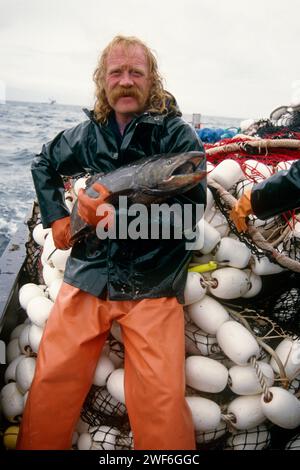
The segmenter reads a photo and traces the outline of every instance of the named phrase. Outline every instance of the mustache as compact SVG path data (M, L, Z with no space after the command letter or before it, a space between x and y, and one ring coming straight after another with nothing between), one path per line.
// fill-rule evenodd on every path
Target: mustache
M129 87L127 88L119 86L110 92L110 98L113 103L115 103L119 98L124 97L132 97L136 99L139 103L142 100L143 96L139 89L135 87Z

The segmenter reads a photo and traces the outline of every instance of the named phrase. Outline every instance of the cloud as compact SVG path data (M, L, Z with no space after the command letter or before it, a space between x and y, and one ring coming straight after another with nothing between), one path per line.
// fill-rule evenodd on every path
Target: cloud
M162 73L166 79L166 87L176 95L183 111L209 114L246 117L268 115L272 108L280 104L288 103L291 97L291 83L300 77L300 68L297 49L300 38L298 23L300 8L299 0L243 0L229 0L222 2L215 0L151 0L116 0L109 2L94 0L1 0L0 39L2 47L0 58L0 79L6 82L9 98L15 99L15 89L19 100L24 92L24 100L37 99L42 101L51 94L61 102L74 103L92 102L93 92L92 75L99 53L115 34L137 35L147 42L157 53Z

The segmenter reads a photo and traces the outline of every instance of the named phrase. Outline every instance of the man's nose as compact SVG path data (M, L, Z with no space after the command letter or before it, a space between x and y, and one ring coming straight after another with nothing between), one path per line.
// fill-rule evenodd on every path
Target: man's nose
M124 71L122 74L119 84L120 86L127 87L133 86L134 83L130 74L128 71Z

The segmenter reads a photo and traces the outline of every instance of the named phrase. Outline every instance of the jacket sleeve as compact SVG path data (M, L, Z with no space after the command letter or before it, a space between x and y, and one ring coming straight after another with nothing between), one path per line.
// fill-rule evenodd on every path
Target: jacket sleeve
M296 160L292 165L290 169L281 171L253 187L251 195L251 203L254 214L261 219L265 219L281 213L285 211L294 209L300 206L300 160Z
M65 204L64 195L64 186L62 176L73 176L85 172L80 160L81 149L79 143L86 126L82 123L74 128L60 133L56 136L54 140L43 146L41 153L35 156L32 163L31 170L34 184L40 208L43 227L46 228L50 227L52 222L69 215L69 212Z

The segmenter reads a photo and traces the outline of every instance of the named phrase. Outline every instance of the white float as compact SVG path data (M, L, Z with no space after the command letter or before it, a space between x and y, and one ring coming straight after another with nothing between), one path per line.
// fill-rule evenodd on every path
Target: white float
M230 188L240 180L244 178L244 175L240 166L239 163L234 160L230 159L226 159L217 165L209 174L209 178L211 178L222 186L227 190Z
M23 412L24 406L23 396L18 389L16 384L17 383L13 382L6 385L2 388L0 396L1 398L1 403L2 411L7 420L12 423L16 423L19 422L19 419Z
M257 295L258 295L262 288L262 278L249 269L245 270L245 271L248 276L251 288L241 297L245 298L251 298Z
M20 355L13 359L8 366L5 371L4 378L5 383L14 382L16 381L15 375L17 366L22 359L26 357L25 355Z
M34 227L32 234L34 240L38 245L43 246L44 246L45 242L45 240L51 230L50 228L46 229L44 229L42 224L40 223Z
M228 370L222 364L217 361L207 357L195 356L191 356L186 359L185 365L186 377L186 383L197 390L210 393L219 393L226 387L228 379Z
M200 273L194 272L188 272L185 288L184 293L185 305L189 305L194 303L198 301L204 297L206 293L206 287L205 282L203 277Z
M202 219L198 224L199 230L204 232L200 235L199 240L199 247L197 247L197 246L193 249L201 251L201 253L206 254L210 253L215 247L219 242L221 240L221 236L219 232L209 224L206 220Z
M31 357L24 357L19 363L16 368L16 380L17 386L21 393L24 394L28 391L31 385L34 376L35 370L36 362L35 358Z
M54 304L51 300L41 296L35 298L30 301L27 307L27 314L31 321L36 325L40 327L44 326L50 314L52 308Z
M49 293L50 299L54 302L55 302L63 282L63 278L59 278L61 279L57 279L53 280L53 281L49 287Z
M271 262L268 258L264 256L259 258L255 256L252 256L251 261L251 268L253 272L257 275L269 275L279 273L285 270L283 267L278 264L274 263Z
M218 262L225 263L229 266L241 269L245 268L248 264L251 256L251 252L249 248L243 243L237 240L228 237L224 237L217 246L215 250L215 260Z
M216 300L207 295L205 295L201 300L187 307L187 311L190 317L195 324L205 332L211 335L215 335L220 326L225 322L229 320L229 315L224 307Z
M31 283L29 283L22 286L19 291L19 302L21 306L24 310L26 310L28 303L34 298L43 295L43 293L41 289L38 285Z
M93 384L97 386L104 386L109 376L115 369L115 367L113 363L106 355L107 354L102 353L98 361L95 371L93 379Z
M259 425L263 423L266 419L261 406L261 395L252 395L250 396L241 396L234 399L228 406L227 413L231 413L235 416L234 425L238 430L245 430L250 429Z
M200 431L204 432L216 429L220 425L221 417L221 410L218 404L211 400L201 397L196 397L185 397L192 414L193 424L194 422L195 431Z
M19 346L22 353L23 354L27 355L29 351L30 352L31 352L29 338L29 333L31 325L32 324L27 324L25 328L22 331L19 338Z
M276 348L275 351L282 363L284 367L287 378L290 380L297 376L300 371L300 340L294 340L291 338L284 338L279 344ZM270 363L273 369L277 373L279 373L279 369L277 363L273 357Z
M216 335L218 343L226 355L234 362L239 365L246 365L252 356L258 357L260 352L259 346L253 335L241 324L235 321L228 321L223 323L218 330Z
M300 425L300 403L298 399L292 394L288 391L282 388L276 387L271 387L268 391L272 394L272 398L270 401L266 401L265 397L261 395L261 407L264 414L269 420L278 426L287 429L294 429Z
M118 401L124 404L125 404L125 399L124 378L124 369L121 368L119 369L114 370L108 378L106 386L109 393Z
M6 348L6 360L9 365L14 359L21 355L21 349L19 343L19 338L14 338L16 339L12 339L8 344ZM24 330L23 328L22 332Z
M238 395L248 395L261 394L263 390L262 389L260 384L255 370L252 365L241 366L235 365L229 369L229 385L232 391ZM264 376L265 381L268 387L272 386L274 382L274 373L272 367L268 364L262 361L258 361L258 364Z
M271 436L270 432L265 425L261 425L251 429L250 429L245 432L241 431L237 431L233 432L226 442L226 450L233 450L237 451L244 450L262 450L268 447L271 440Z
M273 173L272 168L265 164L256 160L251 159L244 161L243 167L245 175L252 178L256 181L257 179L266 178L270 177Z
M43 333L43 328L40 327L34 324L33 323L30 327L28 338L29 338L29 345L33 353L37 354Z
M54 280L63 278L63 272L59 270L56 268L54 268L47 264L46 263L43 267L43 271L42 272L44 281L47 286L50 286Z
M211 280L216 282L212 285L209 285L208 289L210 293L219 298L224 299L235 299L240 297L246 293L251 287L249 279L247 273L243 271L236 268L226 267L215 270L211 275Z

